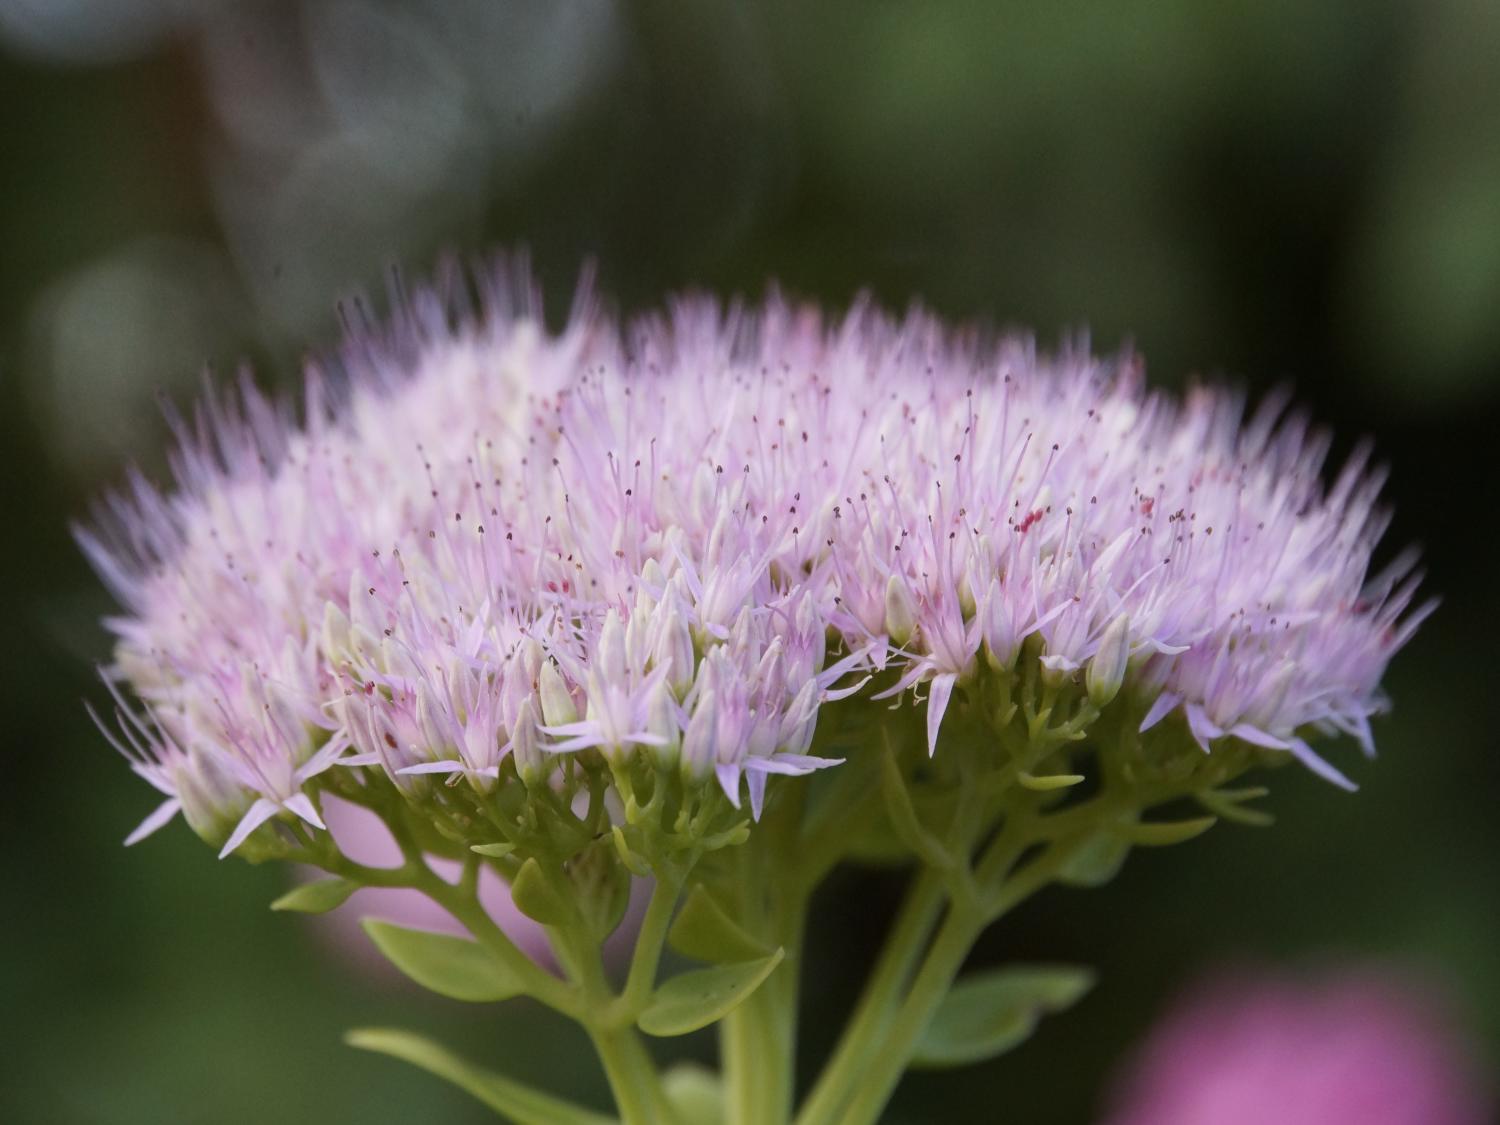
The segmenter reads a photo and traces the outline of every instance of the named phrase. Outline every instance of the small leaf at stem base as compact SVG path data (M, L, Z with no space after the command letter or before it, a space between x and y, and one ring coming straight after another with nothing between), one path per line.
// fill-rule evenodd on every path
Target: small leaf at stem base
M661 1037L682 1035L709 1025L727 1015L759 987L783 959L785 951L779 948L768 956L752 961L734 963L685 973L671 979L657 989L652 1001L639 1017L638 1026L648 1034Z
M993 1058L1021 1044L1032 1034L1041 1016L1071 1007L1092 987L1095 978L1092 970L1075 966L1023 965L983 972L959 980L945 998L918 1043L913 1059L913 1066L936 1067L961 1066Z
M566 922L570 915L569 904L548 881L535 857L526 859L511 885L511 893L514 904L526 916L543 925L560 925Z
M469 848L473 852L490 858L502 858L512 853L517 848L515 844L503 842L473 845Z
M1107 832L1101 832L1088 839L1066 862L1058 874L1057 880L1064 885L1087 888L1102 886L1117 874L1129 853L1129 844L1118 836Z
M771 952L770 948L753 937L730 916L708 890L700 884L692 889L671 927L667 941L675 951L693 959L713 963L740 962L763 958Z
M506 999L525 992L524 984L492 954L476 942L458 937L402 927L376 919L366 918L362 925L380 951L408 977L430 990L454 999L473 1002L492 1002Z
M273 901L269 907L274 911L290 911L313 914L325 913L341 905L361 886L357 883L340 877L332 877L300 885Z
M1081 774L1034 775L1022 770L1016 778L1023 787L1033 791L1046 792L1074 786L1086 780L1085 776Z
M1190 840L1204 833L1218 821L1216 817L1209 816L1200 818L1163 822L1140 822L1118 826L1113 830L1130 844L1142 846L1168 846Z
M454 1084L517 1125L617 1125L614 1119L588 1110L472 1064L439 1044L417 1034L394 1029L372 1028L351 1030L344 1039L351 1046L398 1058Z

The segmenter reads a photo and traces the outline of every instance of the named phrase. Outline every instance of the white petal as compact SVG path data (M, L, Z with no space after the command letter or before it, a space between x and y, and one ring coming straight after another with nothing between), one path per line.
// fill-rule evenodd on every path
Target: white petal
M1157 724L1179 705L1182 701L1180 696L1172 693L1162 693L1154 702L1143 719L1139 731L1144 732Z
M1224 731L1210 720L1202 707L1196 704L1189 704L1185 710L1190 732L1197 743L1205 752L1209 752L1211 740L1224 736Z
M284 802L284 807L318 829L326 830L326 826L319 816L314 805L307 794L299 792Z
M124 846L130 846L149 836L167 824L181 808L181 803L175 796L163 802L128 835L124 842Z
M927 718L927 738L930 757L934 754L940 726L951 699L952 692L957 680L956 673L944 673L933 678L929 691Z
M1257 728L1245 723L1240 723L1229 729L1228 734L1251 744L1274 750L1289 750L1289 743Z
M1303 765L1322 778L1348 791L1357 791L1358 787L1355 783L1319 755L1302 739L1294 738L1289 741L1289 750Z
M277 813L279 805L265 798L260 798L253 803L241 819L219 854L221 860L237 849L251 833Z
M740 802L739 787L741 775L741 769L739 765L731 763L717 765L715 772L721 787L735 809L740 809Z
M747 771L746 781L749 792L753 820L759 821L762 812L767 774L761 771Z

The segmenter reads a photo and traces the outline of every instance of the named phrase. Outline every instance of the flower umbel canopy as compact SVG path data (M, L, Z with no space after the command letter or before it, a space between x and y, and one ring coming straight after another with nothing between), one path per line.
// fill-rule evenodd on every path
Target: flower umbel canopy
M309 371L300 411L243 386L180 421L173 491L134 479L82 542L125 607L109 681L119 685L119 742L139 773L168 797L137 836L182 810L196 831L231 851L275 816L321 825L316 798L326 770L369 768L413 801L444 802L457 785L483 798L499 787L548 785L581 753L614 766L645 761L760 810L770 774L803 774L837 761L809 752L822 706L845 695L925 699L928 749L942 755L942 724L955 690L1029 660L1103 708L1122 693L1139 703L1146 729L1171 717L1208 753L1225 737L1296 757L1331 779L1344 780L1303 741L1311 731L1350 733L1368 748L1383 668L1416 627L1410 556L1371 576L1371 554L1386 522L1363 450L1326 484L1320 475L1329 441L1277 398L1247 416L1241 396L1201 387L1179 399L1147 390L1136 358L1095 359L1081 347L1043 356L1027 341L954 331L921 311L896 320L862 303L837 320L775 298L754 309L685 298L660 315L619 324L584 297L561 332L548 333L524 275L486 277L477 305L433 289L400 299L390 327L356 326L338 355Z

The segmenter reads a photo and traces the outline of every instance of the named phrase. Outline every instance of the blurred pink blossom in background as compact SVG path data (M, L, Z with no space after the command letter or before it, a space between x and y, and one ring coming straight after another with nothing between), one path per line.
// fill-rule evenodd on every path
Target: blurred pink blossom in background
M356 892L335 911L311 920L335 945L341 961L350 957L360 969L400 977L361 929L360 920L369 916L412 928L466 936L468 931L419 891L396 888L365 887ZM401 862L401 851L382 822L371 812L343 801L324 796L322 813L343 854L358 862L373 866L395 866ZM512 902L508 886L489 869L481 873L481 900L492 918L522 951L549 968L555 965L544 928L519 912ZM614 968L628 960L650 891L650 881L637 879L632 888L631 901L623 921L604 946L605 961ZM458 863L429 858L432 869L445 878L457 879Z
M1217 975L1190 991L1168 1011L1117 1082L1104 1119L1107 1125L1478 1125L1490 1120L1491 1101L1461 1035L1441 997L1400 971L1366 967L1305 976L1265 971L1240 971Z

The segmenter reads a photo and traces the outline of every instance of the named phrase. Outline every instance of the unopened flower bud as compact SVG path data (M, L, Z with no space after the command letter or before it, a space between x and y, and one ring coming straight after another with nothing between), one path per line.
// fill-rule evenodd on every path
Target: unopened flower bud
M887 634L893 644L903 646L912 638L917 624L915 600L907 583L898 574L891 574L887 584L885 598L885 621Z
M1130 634L1128 616L1120 613L1106 628L1085 675L1085 681L1089 699L1097 707L1103 708L1114 699L1122 686L1130 649Z
M681 760L684 773L697 781L712 775L717 756L717 699L714 691L709 690L700 694L692 716L683 735L681 747Z
M612 609L607 612L598 640L594 664L603 682L618 683L624 679L626 668L626 649L623 625L617 612Z
M687 620L676 606L666 611L655 640L653 658L656 665L668 667L668 682L672 690L680 697L691 687L695 674L695 660L693 639Z
M544 723L552 728L577 722L578 714L572 695L554 663L547 661L542 666L538 675L538 693Z
M679 760L682 736L676 715L676 709L668 686L664 683L657 685L648 702L647 729L649 733L663 740L660 744L652 746L651 751L660 765L668 765Z
M1019 645L1009 608L1005 603L998 580L990 579L980 611L982 615L982 633L988 663L997 671L1005 671L1014 667L1019 651Z
M521 713L511 734L510 749L519 776L528 787L535 786L545 778L544 752L540 748L538 725L533 703L529 700L522 705Z

